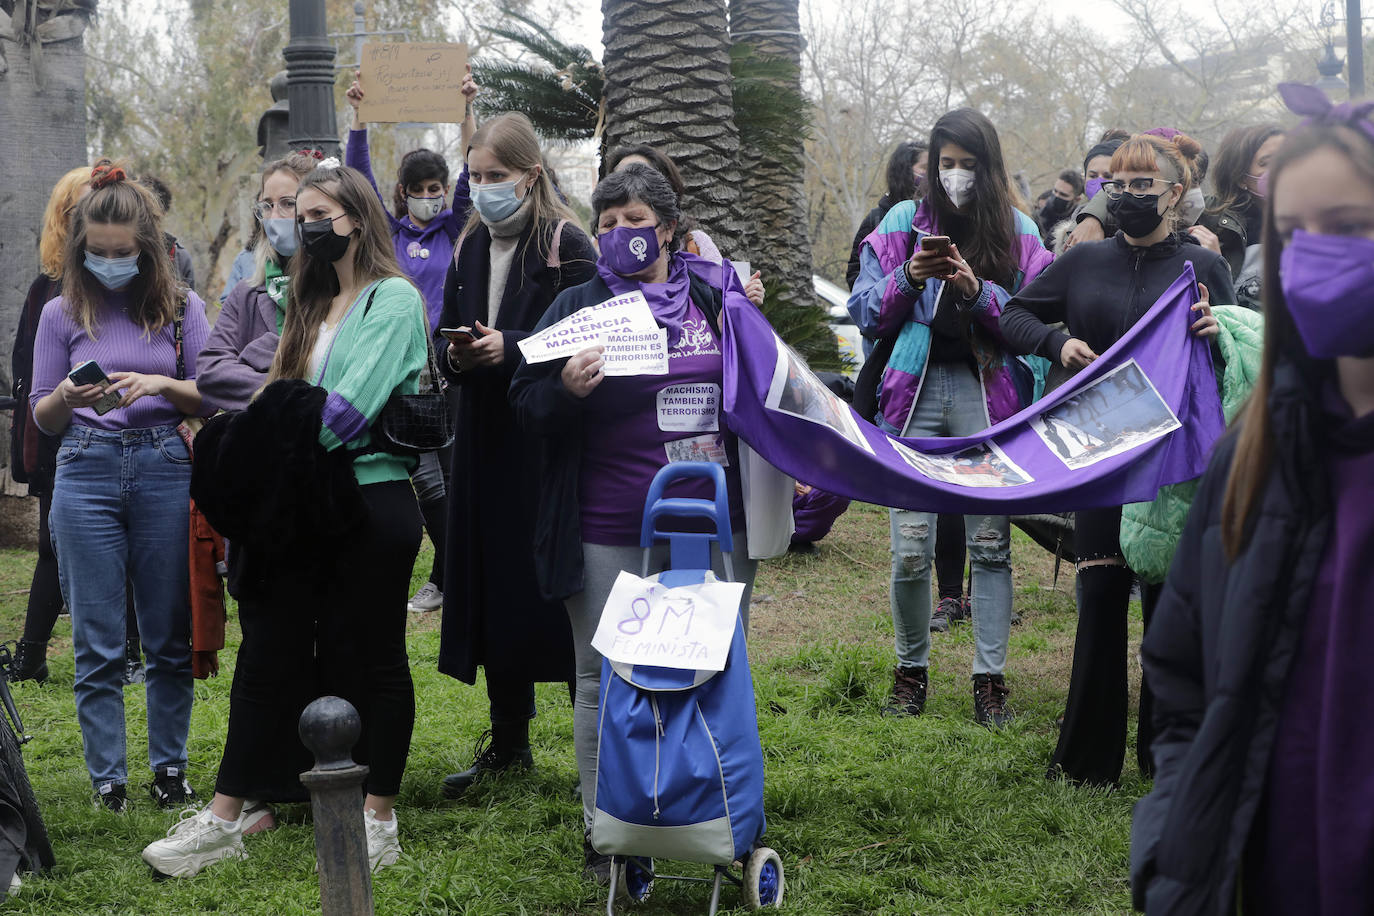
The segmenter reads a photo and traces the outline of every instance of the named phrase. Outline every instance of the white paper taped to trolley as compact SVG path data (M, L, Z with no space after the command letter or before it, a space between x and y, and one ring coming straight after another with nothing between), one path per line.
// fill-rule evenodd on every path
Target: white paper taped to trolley
M725 666L744 589L742 583L709 580L700 584L667 588L652 578L646 579L621 570L607 600L592 645L606 658L615 663L663 667L676 669L722 671Z

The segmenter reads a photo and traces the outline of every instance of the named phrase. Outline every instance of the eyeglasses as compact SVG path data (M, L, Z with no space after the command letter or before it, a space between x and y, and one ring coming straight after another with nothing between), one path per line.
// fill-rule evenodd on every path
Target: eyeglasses
M1114 180L1106 181L1101 184L1101 189L1113 200L1120 198L1123 193L1129 193L1138 198L1149 196L1152 192L1156 182L1162 183L1166 185L1171 184L1163 179L1153 178L1136 178L1126 182Z
M284 197L275 202L259 201L252 208L253 215L259 220L264 220L272 216L274 212L285 218L293 218L296 213L296 202L294 198Z

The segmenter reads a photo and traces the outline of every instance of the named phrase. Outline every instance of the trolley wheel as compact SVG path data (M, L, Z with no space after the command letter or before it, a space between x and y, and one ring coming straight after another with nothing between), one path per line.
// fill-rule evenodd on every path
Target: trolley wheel
M782 862L777 852L770 847L758 847L749 857L744 867L743 890L747 904L752 909L759 909L767 907L781 907L783 901L785 886Z
M633 903L641 903L648 899L653 889L654 880L652 859L625 857L617 871L617 895L626 897Z

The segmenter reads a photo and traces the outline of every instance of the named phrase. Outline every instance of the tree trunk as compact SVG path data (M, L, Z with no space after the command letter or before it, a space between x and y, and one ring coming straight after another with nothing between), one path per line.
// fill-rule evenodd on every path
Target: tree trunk
M5 163L0 175L0 344L7 355L12 344L28 287L39 272L37 250L44 210L53 185L67 171L88 161L86 149L85 62L82 37L43 44L36 55L28 43L0 41L8 70L0 75L0 162ZM0 467L4 468L0 493L27 493L26 489L15 486L8 472L10 412L0 413ZM0 391L8 393L12 383L9 355L0 360ZM35 65L41 66L41 74L35 74Z
M606 148L639 143L659 147L676 161L688 191L681 208L710 235L725 254L741 254L748 226L740 196L739 139L734 117L725 0L602 0L605 54Z
M811 280L812 258L804 180L804 132L798 129L791 137L792 149L741 149L742 189L746 211L754 217L753 232L748 252L753 269L760 271L767 286L774 287L781 305L810 305L816 302ZM777 81L780 90L801 94L801 57L803 48L797 0L730 0L730 25L733 43L750 46L756 54L789 63L791 76Z

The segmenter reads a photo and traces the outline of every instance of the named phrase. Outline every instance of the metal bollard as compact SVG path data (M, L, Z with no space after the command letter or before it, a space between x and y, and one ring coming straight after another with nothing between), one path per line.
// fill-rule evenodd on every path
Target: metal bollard
M311 792L322 912L323 916L372 916L374 910L360 787L369 771L369 767L355 763L349 755L361 732L360 716L352 705L339 697L327 696L314 700L303 712L299 722L299 736L316 758L315 768L300 775L301 781Z

